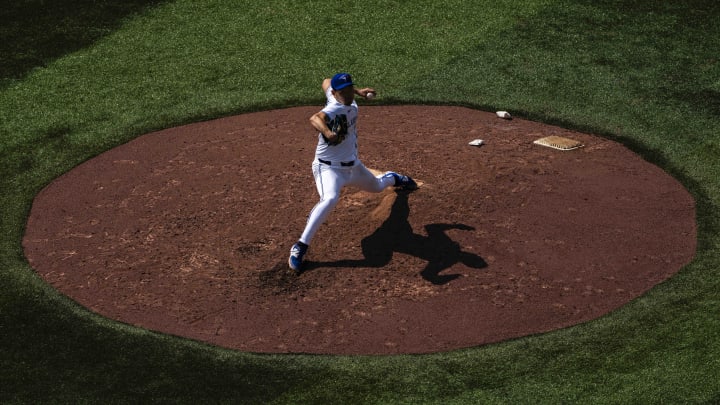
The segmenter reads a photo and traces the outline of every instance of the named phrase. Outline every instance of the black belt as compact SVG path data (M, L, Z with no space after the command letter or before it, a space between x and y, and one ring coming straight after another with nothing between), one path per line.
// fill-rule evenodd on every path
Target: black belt
M347 162L339 162L341 167L342 166L345 167L349 167L354 166L355 162L356 161L349 161ZM319 162L327 165L332 166L333 164L332 165L333 162L320 159L318 159Z

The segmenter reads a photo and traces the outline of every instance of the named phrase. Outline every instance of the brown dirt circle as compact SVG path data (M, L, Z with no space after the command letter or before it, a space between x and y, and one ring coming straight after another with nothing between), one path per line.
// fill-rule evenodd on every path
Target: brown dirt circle
M318 106L252 113L150 133L90 160L55 180L35 198L23 243L29 262L50 285L93 311L122 322L244 351L349 354L427 353L480 345L569 326L599 317L641 295L691 261L696 247L695 205L691 196L676 180L617 143L602 138L519 119L503 120L490 113L459 107L395 106L361 106L359 125L361 158L368 168L405 172L425 183L413 193L368 193L346 188L341 202L318 234L308 256L308 271L297 277L286 266L289 248L299 235L317 196L310 168L316 139L307 121ZM552 134L579 140L586 146L572 151L560 151L532 144L533 140ZM487 143L479 148L467 144L478 137Z

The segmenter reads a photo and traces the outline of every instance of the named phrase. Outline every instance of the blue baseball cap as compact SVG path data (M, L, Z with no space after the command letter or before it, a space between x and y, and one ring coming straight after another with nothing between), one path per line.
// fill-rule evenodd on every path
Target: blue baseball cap
M347 73L337 73L332 77L331 81L331 85L332 89L337 91L349 86L354 85L351 75Z

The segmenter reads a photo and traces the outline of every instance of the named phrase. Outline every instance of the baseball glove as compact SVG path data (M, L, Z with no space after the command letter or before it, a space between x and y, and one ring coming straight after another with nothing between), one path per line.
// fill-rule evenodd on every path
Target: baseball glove
M337 145L343 142L347 136L348 130L347 116L343 114L338 114L335 118L330 120L327 122L328 128L337 135L337 138L331 142L324 136L326 142L331 145Z

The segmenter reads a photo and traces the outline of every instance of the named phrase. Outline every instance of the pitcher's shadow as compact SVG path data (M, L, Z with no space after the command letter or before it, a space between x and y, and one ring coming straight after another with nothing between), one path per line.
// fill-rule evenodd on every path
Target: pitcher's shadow
M461 276L457 274L440 275L440 273L458 263L462 263L469 267L477 269L486 268L487 264L483 258L475 254L463 251L458 243L453 241L445 232L451 229L468 230L474 230L473 227L463 224L446 224L442 223L425 225L427 236L414 233L408 219L409 211L408 197L410 193L406 191L396 191L397 196L392 206L390 215L376 231L362 240L361 243L364 259L354 260L342 260L326 262L318 261L307 261L304 265L306 271L327 267L361 267L380 268L389 264L395 252L408 254L427 261L427 265L420 273L424 279L436 285L443 285Z

